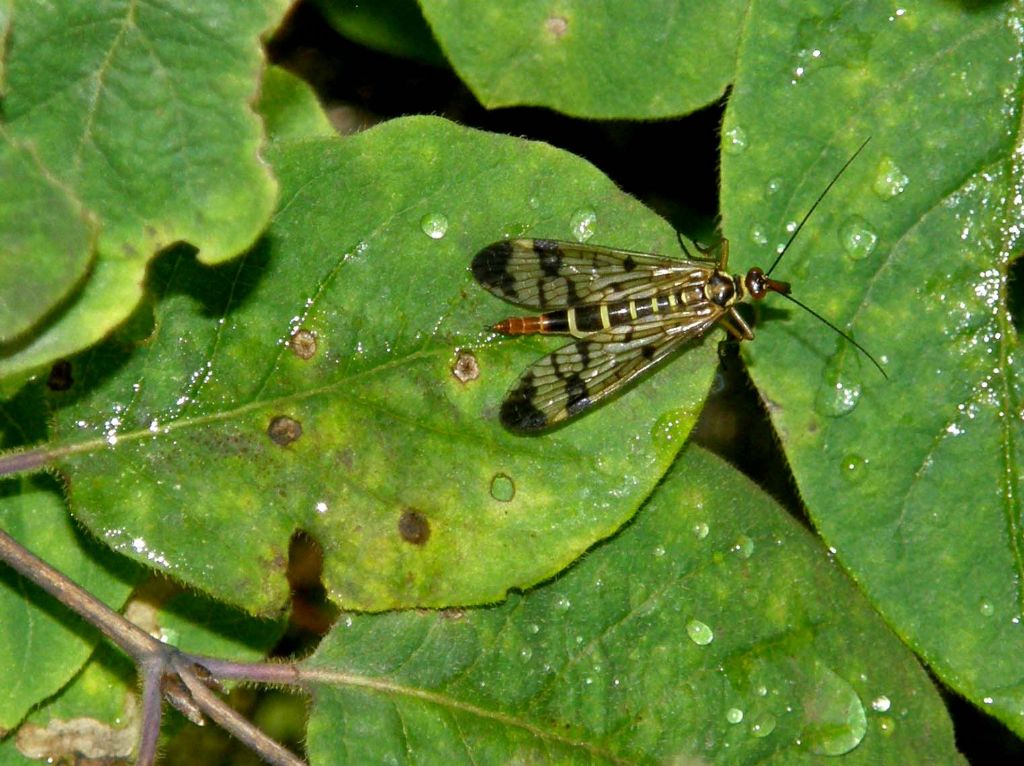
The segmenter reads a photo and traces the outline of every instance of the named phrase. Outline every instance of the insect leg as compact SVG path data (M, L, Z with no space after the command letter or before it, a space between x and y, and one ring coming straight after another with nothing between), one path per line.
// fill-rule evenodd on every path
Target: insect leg
M738 312L734 305L727 310L729 311L717 321L723 328L738 341L747 340L753 340L754 335L751 329L747 323Z

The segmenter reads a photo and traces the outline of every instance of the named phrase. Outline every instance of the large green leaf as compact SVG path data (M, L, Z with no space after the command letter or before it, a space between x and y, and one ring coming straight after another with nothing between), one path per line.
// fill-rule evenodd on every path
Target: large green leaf
M614 0L567 0L554 4L546 0L520 0L514 3L471 0L420 0L422 10L451 63L486 108L517 105L547 106L570 115L597 118L651 119L688 113L721 97L732 76L746 3L735 2L704 3L697 0L651 0L641 3L625 3Z
M942 704L922 669L804 529L734 469L693 447L686 450L633 524L594 550L556 581L494 607L454 612L410 612L373 616L345 615L305 665L317 700L309 722L308 747L312 760L321 766L345 763L651 763L810 764L843 754L843 763L960 763Z
M62 608L47 594L28 584L5 566L0 571L0 664L5 679L0 692L0 729L12 729L31 708L52 695L76 673L92 652L99 636L98 632ZM30 548L94 595L116 609L122 604L137 576L121 559L82 535L74 526L55 486L37 480L2 483L4 496L0 498L0 522L7 533Z
M12 141L6 131L0 131L0 274L0 350L43 318L83 279L93 254L95 226L76 199L50 177L30 150Z
M252 243L270 216L276 191L273 179L258 156L261 128L249 105L255 95L262 59L257 39L287 8L285 0L254 2L141 4L119 0L97 2L27 0L18 3L10 31L3 112L12 137L33 144L43 164L95 214L101 227L98 256L91 277L71 304L37 338L0 355L0 377L31 370L95 342L126 317L138 303L147 263L156 251L182 239L197 246L202 260L211 264L233 256Z
M311 89L305 82L281 67L271 66L264 73L257 108L264 122L265 130L270 140L292 140L335 135L335 132Z
M151 273L157 303L154 329L142 342L117 341L78 360L82 397L60 413L51 451L68 480L74 512L113 546L227 600L261 611L277 608L286 594L283 573L290 535L302 528L325 548L325 586L341 604L365 609L486 602L550 576L630 517L668 466L695 418L714 369L716 342L696 344L652 380L569 427L538 440L503 432L495 416L504 391L527 365L565 340L535 339L492 342L486 325L513 311L473 284L468 266L475 251L507 234L569 238L583 216L605 244L671 252L679 248L668 226L583 161L545 145L471 131L435 118L400 119L344 141L335 138L276 143L271 155L285 201L264 241L240 262L212 269L199 267L188 253L165 257Z
M858 143L870 135L871 143L823 203L777 273L794 281L796 294L848 331L880 358L890 377L885 381L864 357L811 317L776 302L749 353L754 380L767 401L809 511L826 539L893 626L952 688L1024 733L1024 628L1021 624L1024 547L1021 363L1017 335L1007 311L1007 270L1021 248L1019 228L1024 216L1020 126L1022 75L1021 3L980 5L938 4L905 10L875 2L843 6L803 2L754 6L724 127L723 222L737 263L763 263Z

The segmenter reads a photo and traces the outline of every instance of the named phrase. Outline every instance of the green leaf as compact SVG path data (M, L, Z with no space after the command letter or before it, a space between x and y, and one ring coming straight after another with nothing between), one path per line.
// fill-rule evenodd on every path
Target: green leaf
M423 117L397 120L343 141L334 138L277 144L271 158L286 201L263 242L241 262L208 270L182 254L159 261L151 276L159 299L153 332L144 342L113 343L80 360L82 398L60 413L51 452L68 478L73 511L110 544L195 586L254 611L275 610L285 597L284 569L290 535L304 529L324 547L324 582L333 599L348 607L376 610L401 606L489 602L555 574L594 541L612 533L631 516L672 460L698 412L714 369L716 342L696 344L644 384L575 424L540 439L503 432L495 416L504 392L526 366L565 339L521 339L493 342L486 326L513 311L473 283L468 266L478 249L509 234L568 238L581 209L588 212L603 244L672 253L678 247L670 228L584 161L545 145L472 131L441 120ZM478 378L453 373L459 357Z
M82 280L93 254L95 226L76 199L50 176L30 151L10 139L6 131L0 131L0 271L5 276L0 283L0 349L40 321Z
M425 21L416 0L375 0L372 4L355 0L313 0L315 4L334 28L347 37L365 46L389 54L414 59L439 66L448 66L445 58Z
M638 3L586 0L567 0L554 5L546 0L521 0L515 3L482 3L471 0L420 0L422 10L452 65L486 108L520 105L546 106L570 115L594 118L652 119L686 114L720 98L734 73L736 49L747 4L738 2L703 3L696 0L659 0Z
M120 3L109 6L65 0L45 3L31 0L18 4L9 42L4 113L12 137L33 145L44 165L96 215L102 229L94 271L75 301L39 337L0 358L0 376L33 369L97 341L123 320L139 302L147 262L156 251L180 240L194 244L204 262L215 263L231 257L251 244L264 226L274 205L275 183L258 155L261 138L260 125L250 107L262 63L258 38L289 6L282 0L156 6Z
M0 702L0 728L9 729L16 725L31 708L56 692L77 672L92 652L99 636L97 632L60 606L51 596L27 584L5 565L0 571L0 667L5 669ZM9 481L2 485L4 492L0 502L0 519L3 529L98 598L116 609L122 604L138 574L126 567L124 560L86 538L75 528L55 487L40 480Z
M6 57L8 36L10 31L12 13L14 0L0 0L0 96L6 91Z
M757 339L748 349L753 378L767 401L807 507L826 540L893 626L947 684L1017 731L1024 732L1024 630L1021 625L1024 551L1021 358L1007 305L1007 271L1021 248L1019 225L1024 215L1019 115L1022 74L1019 5L936 5L902 11L878 2L833 10L824 4L794 10L760 5L752 13L724 126L723 223L737 264L767 263L788 235L784 225L799 218L861 141L871 135L869 146L821 205L775 275L793 280L795 294L853 335L881 360L890 377L885 381L862 355L811 316L775 300Z
M263 120L268 137L273 141L332 136L335 132L318 101L316 95L307 83L280 67L270 66L264 73L257 109Z
M445 761L452 763L820 763L824 755L844 755L844 763L960 763L942 704L922 669L805 530L757 488L724 463L695 448L687 449L632 524L592 551L557 580L495 607L457 611L344 616L304 666L316 693L306 745L316 764Z

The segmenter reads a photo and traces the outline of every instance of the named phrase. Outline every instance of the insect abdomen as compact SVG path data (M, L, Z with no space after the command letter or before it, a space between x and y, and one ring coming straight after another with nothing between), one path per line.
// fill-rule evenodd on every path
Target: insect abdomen
M634 320L656 314L670 314L687 305L688 296L673 291L654 295L647 298L581 305L536 316L506 318L492 327L494 331L512 335L527 334L566 334L581 338L593 333L628 324Z

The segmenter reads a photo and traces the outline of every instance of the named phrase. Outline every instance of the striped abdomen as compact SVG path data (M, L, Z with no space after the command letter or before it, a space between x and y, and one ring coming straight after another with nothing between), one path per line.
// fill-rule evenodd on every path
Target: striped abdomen
M669 317L680 313L699 314L707 304L703 284L676 285L671 291L657 293L648 297L580 305L535 316L506 318L492 327L494 331L512 335L540 333L547 334L566 334L581 338L595 332L631 324L637 320L657 315Z

